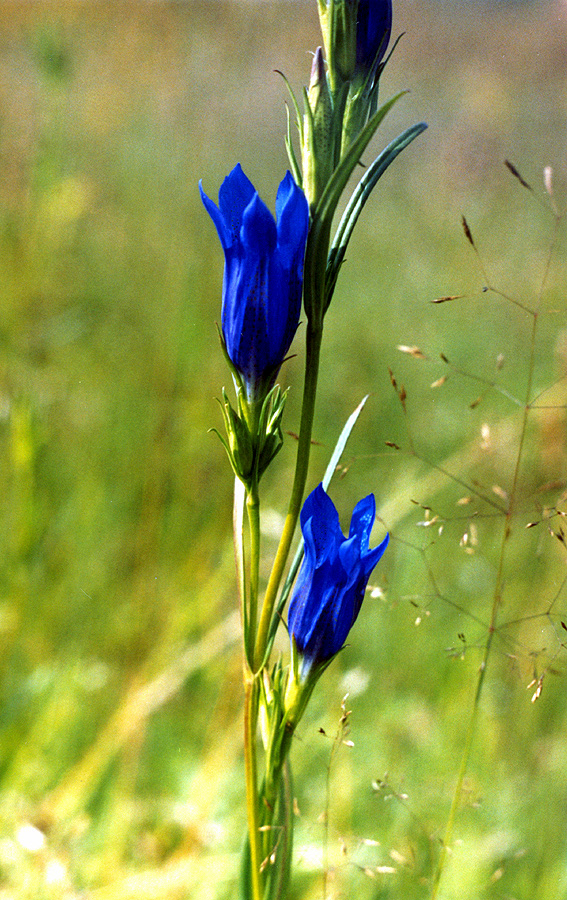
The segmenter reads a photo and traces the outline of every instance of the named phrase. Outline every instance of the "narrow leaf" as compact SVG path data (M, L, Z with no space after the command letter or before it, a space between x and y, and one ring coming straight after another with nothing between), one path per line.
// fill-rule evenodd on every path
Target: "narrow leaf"
M330 302L340 267L343 261L350 238L359 216L371 193L382 175L399 154L406 147L420 134L427 128L427 124L422 122L410 127L391 142L373 162L360 180L347 206L337 229L330 252L327 270L327 283L328 289L327 304Z
M407 91L402 91L385 103L373 116L347 150L329 181L317 205L316 218L323 222L327 222L332 216L348 180L358 163L362 154L370 142L380 124L393 106Z
M276 815L278 833L276 862L271 866L268 876L265 896L267 900L285 900L290 879L294 821L293 816L293 793L290 760L286 759L281 777Z

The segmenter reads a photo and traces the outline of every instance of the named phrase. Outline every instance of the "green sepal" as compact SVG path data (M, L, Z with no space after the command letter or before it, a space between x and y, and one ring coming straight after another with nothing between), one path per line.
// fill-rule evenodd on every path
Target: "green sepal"
M291 659L284 703L284 717L287 731L292 735L302 717L318 680L341 650L337 651L333 656L323 662L313 666L306 675L302 676L300 670L301 656L297 648L295 640L292 635L291 642Z
M402 150L427 128L427 123L421 122L410 127L389 143L365 172L352 195L340 221L329 253L326 277L326 294L327 308L332 297L339 271L345 256L347 246L358 218L371 193L382 175Z
M266 398L262 406L258 426L259 444L257 454L257 473L258 481L283 445L283 433L281 424L288 391L282 392L279 385L275 385Z
M225 448L232 468L235 474L244 484L248 484L254 473L254 448L251 433L242 410L242 391L238 389L237 394L239 413L232 407L225 389L222 388L222 402L218 400L223 416L227 437L223 437L215 427L209 430L216 433Z
M257 486L262 475L280 450L283 444L283 434L281 425L287 392L282 392L279 385L275 385L260 404L249 404L242 388L238 386L236 390L238 411L234 409L224 388L222 392L222 401L218 401L222 411L226 432L226 438L215 428L209 429L218 436L224 446L232 468L235 474L249 490Z

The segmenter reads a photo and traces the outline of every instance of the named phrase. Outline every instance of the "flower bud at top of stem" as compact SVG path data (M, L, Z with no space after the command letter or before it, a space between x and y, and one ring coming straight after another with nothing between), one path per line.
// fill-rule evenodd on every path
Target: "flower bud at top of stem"
M318 47L314 55L309 86L305 96L305 108L302 151L303 189L312 210L315 206L333 171L335 158L335 138L333 104L329 88L321 47Z

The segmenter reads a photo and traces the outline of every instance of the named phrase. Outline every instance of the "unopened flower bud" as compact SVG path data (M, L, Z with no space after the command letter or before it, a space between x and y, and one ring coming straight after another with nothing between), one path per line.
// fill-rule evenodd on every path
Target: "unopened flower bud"
M356 46L356 70L365 76L379 65L386 52L390 38L392 26L392 0L358 0L357 13Z
M303 188L311 208L315 205L333 170L334 159L333 105L330 93L321 47L318 47L314 55L309 86L306 96L302 152L303 170Z

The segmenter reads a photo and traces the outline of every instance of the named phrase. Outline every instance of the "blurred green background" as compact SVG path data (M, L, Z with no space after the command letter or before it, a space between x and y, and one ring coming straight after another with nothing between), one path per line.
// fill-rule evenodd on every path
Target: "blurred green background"
M231 478L220 444L207 430L221 421L215 398L229 379L217 344L223 256L197 193L199 177L210 196L238 160L270 205L285 168L285 87L275 68L300 92L319 38L314 3L11 3L0 5L0 692L0 898L233 898L243 831L240 665L231 537ZM406 32L383 78L383 97L410 88L379 132L376 148L417 120L430 126L385 175L358 226L328 318L311 482L319 481L343 422L366 393L371 394L331 492L346 525L354 502L372 490L392 540L347 647L320 683L293 750L298 805L295 900L322 897L321 867L328 868L327 897L428 898L459 766L495 596L501 600L472 753L440 897L553 900L567 895L567 714L565 706L565 564L567 348L565 223L553 214L567 199L567 25L565 4L461 4L398 0L393 31ZM291 437L265 481L265 572L275 545L293 464ZM285 424L297 431L303 354L301 329L281 378L291 388ZM348 691L353 747L341 746L330 769L327 860L323 853L328 765L342 699ZM543 166L553 166L554 202L543 189ZM460 215L466 215L481 260L462 234ZM391 384L388 367L408 394L404 410ZM509 158L534 190L527 190L502 163Z

